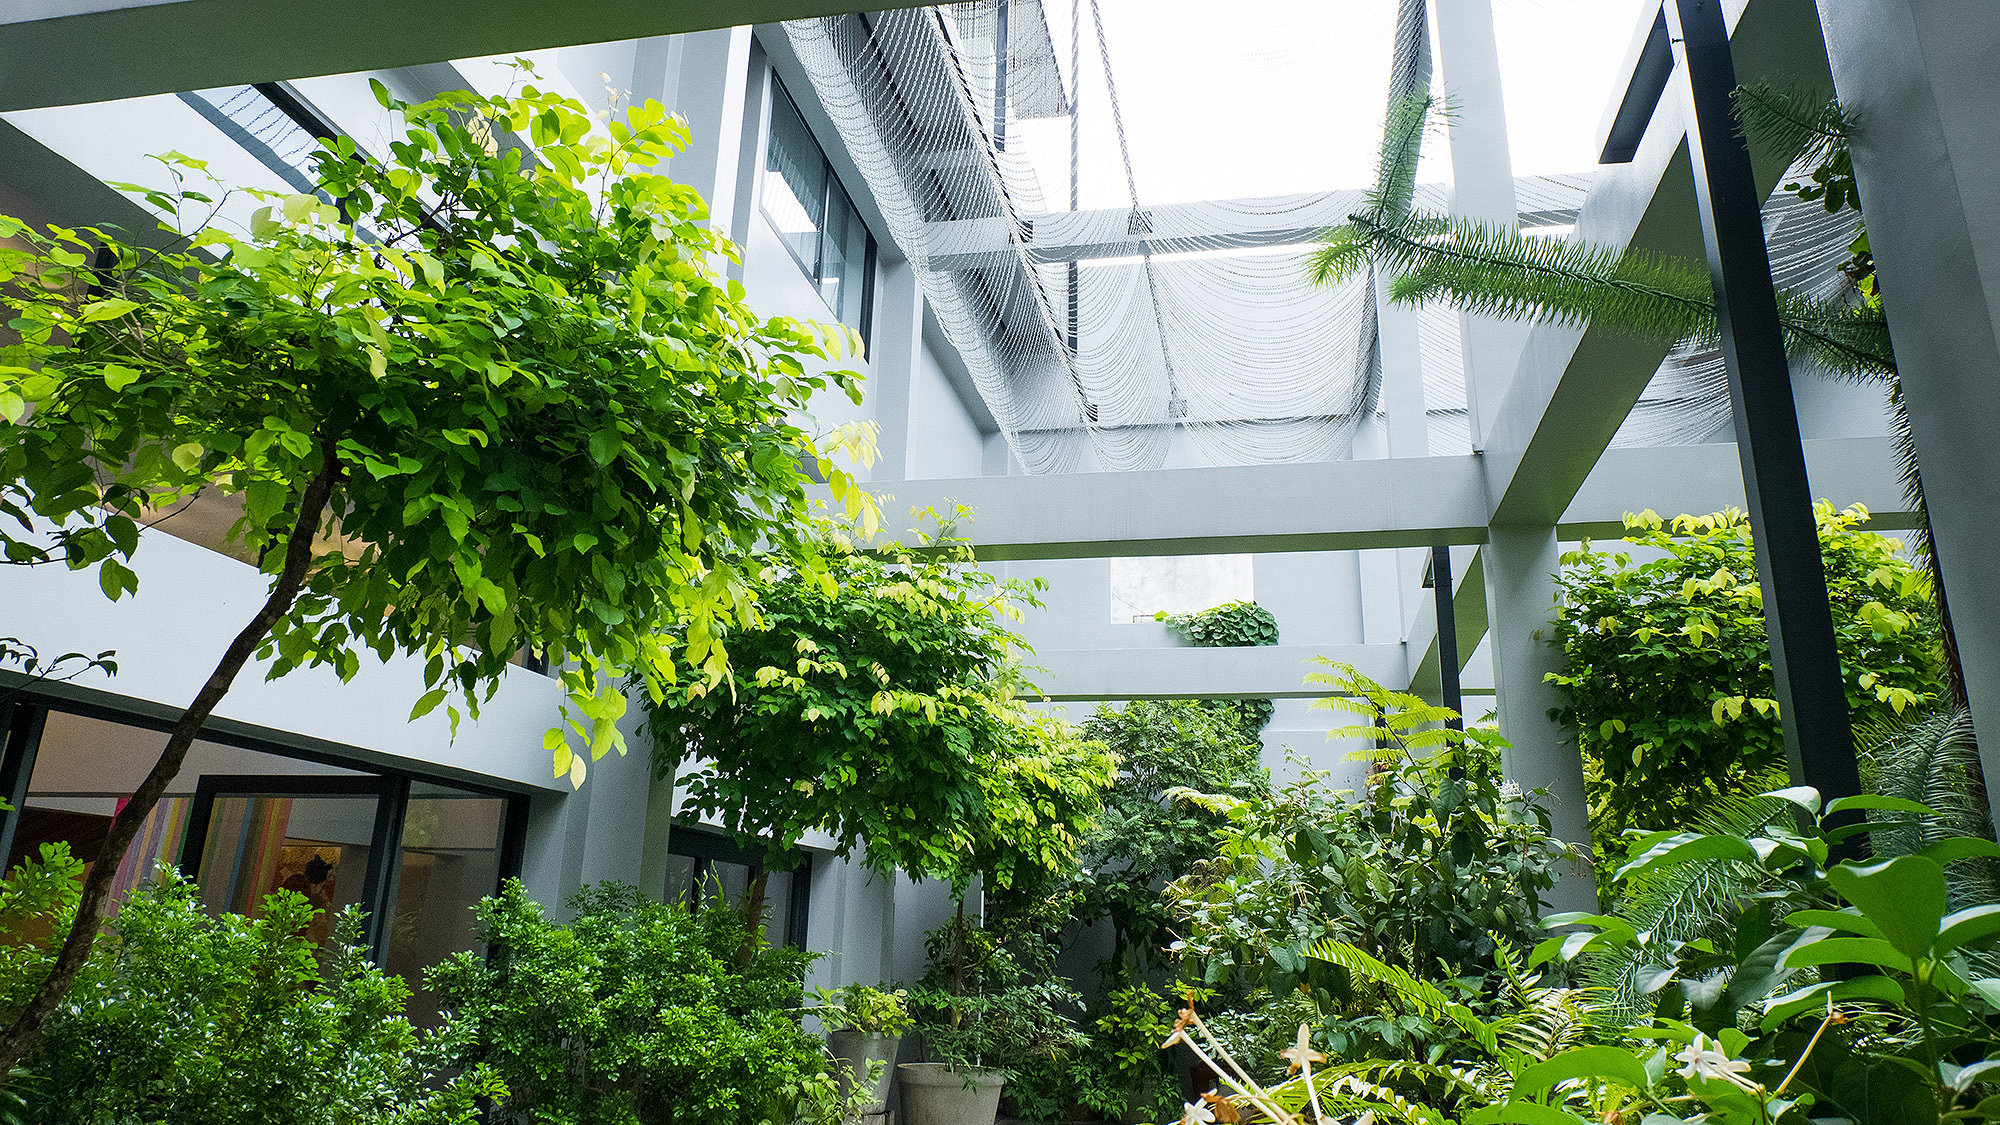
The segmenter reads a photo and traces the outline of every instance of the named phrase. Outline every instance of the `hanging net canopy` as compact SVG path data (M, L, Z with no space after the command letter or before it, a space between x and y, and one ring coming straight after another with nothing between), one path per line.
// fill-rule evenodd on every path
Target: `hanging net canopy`
M1435 88L1425 0L1365 0L1284 10L1285 25L1259 26L1247 15L1233 40L1211 20L1178 20L1119 0L977 0L945 6L799 20L783 25L786 38L984 405L1022 466L1032 473L1332 460L1348 456L1381 407L1380 289L1371 273L1326 286L1309 281L1306 259L1325 232L1366 207L1373 156L1391 109ZM1211 82L1202 60L1234 49L1230 73L1286 80L1312 95L1283 102L1223 89L1202 91L1227 112L1186 128L1187 167L1231 159L1223 135L1235 122L1291 140L1273 160L1283 191L1230 198L1184 198L1202 175L1148 178L1135 164L1129 127L1163 111L1155 97L1121 100L1118 78L1160 67L1171 82ZM1711 441L1727 426L1729 402L1718 355L1676 349L1620 432L1619 445ZM1460 455L1471 449L1457 311L1428 305L1417 315L1429 452ZM1829 286L1853 226L1780 194L1772 260L1784 284L1825 274ZM1590 172L1518 177L1518 216L1523 229L1563 237L1590 187ZM1563 18L1582 0L1501 0L1495 19L1526 24ZM1337 144L1360 153L1354 170L1299 184L1316 149ZM1450 209L1447 185L1418 183L1411 204L1431 212ZM1447 146L1426 147L1425 180L1449 171L1427 162ZM1180 35L1164 48L1148 34Z

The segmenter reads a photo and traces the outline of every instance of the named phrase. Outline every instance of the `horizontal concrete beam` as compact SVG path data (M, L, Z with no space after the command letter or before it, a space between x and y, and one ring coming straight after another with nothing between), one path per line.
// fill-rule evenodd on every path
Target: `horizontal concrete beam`
M1349 215L1367 206L1367 191L1353 190L1147 207L1137 216L1127 207L1029 216L1028 258L1041 264L1201 250L1303 245L1318 242L1327 229L1347 222ZM1012 221L1004 217L930 223L926 229L931 267L954 270L1000 267L1015 260ZM1557 207L1522 211L1520 225L1530 228L1564 225L1575 221L1576 210ZM1576 189L1546 177L1523 177L1519 190L1530 199ZM1417 187L1417 206L1437 211L1448 207L1448 190L1442 184L1424 184Z
M540 0L349 0L334 6L315 0L7 0L0 13L0 112L312 76L394 68L441 61L803 18L857 10L851 0L600 0L587 4L550 4ZM871 9L915 6L908 0L870 0Z
M1312 659L1319 656L1354 665L1360 672L1381 683L1396 686L1409 682L1403 644L1280 646L1221 648L1170 648L1039 651L1032 661L1044 670L1035 677L1048 701L1064 701L1200 698L1314 698L1333 694L1323 687L1305 685L1305 675L1321 668Z
M890 522L911 507L948 513L961 504L973 512L957 531L976 545L980 557L989 561L1305 551L1484 543L1492 517L1483 459L1478 455L1338 461L1306 464L888 482L875 485ZM1705 513L1745 503L1734 444L1607 450L1556 524L1566 539L1615 536L1626 512ZM1865 503L1883 530L1912 527L1888 437L1813 439L1804 443L1815 494L1843 505Z
M1740 462L1734 442L1693 446L1609 450L1597 470L1587 479L1557 526L1563 539L1614 538L1623 533L1623 514L1649 509L1661 515L1704 514L1745 504ZM1844 507L1860 502L1874 514L1869 527L1878 531L1906 530L1917 526L1897 470L1892 442L1886 437L1809 439L1805 444L1812 495Z
M1247 553L1481 542L1486 535L1487 501L1478 457L1460 456L1322 462L1303 464L894 482L875 486L891 519L907 506L947 513L959 504L973 509L973 518L958 528L987 560Z

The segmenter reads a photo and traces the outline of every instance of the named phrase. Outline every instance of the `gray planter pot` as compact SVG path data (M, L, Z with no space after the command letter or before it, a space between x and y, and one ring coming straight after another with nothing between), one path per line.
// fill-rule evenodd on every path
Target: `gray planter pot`
M994 1125L1005 1078L989 1069L955 1070L942 1063L908 1063L897 1066L902 1093L902 1125Z
M867 1082L871 1064L882 1063L880 1076L873 1083L868 1102L857 1111L861 1114L878 1114L885 1111L888 1093L894 1077L895 1061L901 1037L844 1029L828 1033L828 1046L830 1053L847 1065L840 1073L842 1096L854 1087Z

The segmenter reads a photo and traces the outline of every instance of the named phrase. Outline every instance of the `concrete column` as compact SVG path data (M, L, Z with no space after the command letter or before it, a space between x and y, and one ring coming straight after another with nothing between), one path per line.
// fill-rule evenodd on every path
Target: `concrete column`
M871 478L877 481L909 480L912 469L910 457L914 379L923 354L923 294L912 265L906 260L879 264L869 351L873 373L864 387L878 432L879 458Z
M2000 810L2000 641L2000 523L1992 511L2000 486L1993 435L2000 432L2000 181L2000 149L1993 142L2000 101L1992 60L2000 55L2000 8L1964 0L1820 0L1820 14L1837 93L1858 128L1850 147L1884 302L1894 334L1896 356L1926 497L1991 796Z
M1526 789L1545 789L1555 837L1588 850L1590 838L1581 756L1570 734L1547 714L1561 702L1556 690L1543 676L1564 666L1556 648L1548 642L1556 592L1554 577L1560 559L1554 528L1494 526L1483 554L1500 732L1513 744L1503 759L1503 775ZM1594 910L1597 904L1591 866L1583 859L1547 895L1554 910Z
M808 972L808 987L829 988L855 983L870 985L899 978L892 970L896 916L897 884L907 882L900 876L883 877L868 870L858 861L824 857L819 860L812 880L807 948L827 952Z
M1512 225L1518 216L1490 0L1435 0L1438 65L1449 113L1448 134L1452 166L1452 215L1485 223ZM1498 321L1492 317L1460 315L1471 440L1475 449L1482 449L1514 371L1530 325Z
M684 151L670 160L665 172L679 182L696 188L709 205L710 225L741 245L749 212L743 205L742 180L753 173L762 148L745 144L746 118L755 125L760 114L751 111L752 28L740 27L642 39L634 43L630 93L634 102L656 99L687 122L692 138ZM740 266L731 266L729 276L741 278Z

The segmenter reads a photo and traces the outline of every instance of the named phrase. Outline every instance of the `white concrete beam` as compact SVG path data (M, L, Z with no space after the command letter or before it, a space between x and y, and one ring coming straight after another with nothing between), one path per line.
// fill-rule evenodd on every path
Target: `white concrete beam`
M1484 459L1475 455L1352 460L1304 464L1035 476L1005 476L892 482L876 486L891 521L906 509L971 507L974 517L958 527L988 561L1332 550L1484 543L1491 518ZM1565 539L1614 536L1626 512L1706 513L1745 502L1734 444L1607 450L1554 524ZM1809 439L1805 444L1814 493L1842 505L1863 502L1874 514L1878 530L1912 527L1887 437Z
M81 103L328 74L385 69L454 59L682 33L855 11L849 0L604 0L592 4L562 5L535 0L487 0L473 5L442 0L351 0L336 6L308 0L11 0L0 9L0 111ZM907 0L871 0L870 8L914 6Z
M1034 676L1042 693L1035 698L1059 701L1202 698L1314 698L1331 694L1326 688L1306 685L1304 676L1320 667L1312 661L1317 655L1350 664L1377 682L1399 687L1409 681L1402 644L1377 645L1277 646L1214 648L1174 647L1169 648L1039 651L1030 662L1044 670Z
M1129 207L1026 216L1032 230L1027 254L1035 262L1056 263L1113 257L1186 252L1195 241L1202 250L1316 244L1328 228L1346 223L1349 215L1366 207L1366 191L1358 189L1272 197L1146 207L1136 223ZM986 268L1007 264L1015 259L1008 218L990 218L931 223L926 227L932 267L948 270ZM1542 208L1518 213L1521 226L1531 228L1573 223L1575 210ZM1434 211L1447 207L1449 190L1439 183L1418 186L1417 206ZM1567 185L1546 177L1528 177L1531 188L1564 190Z

